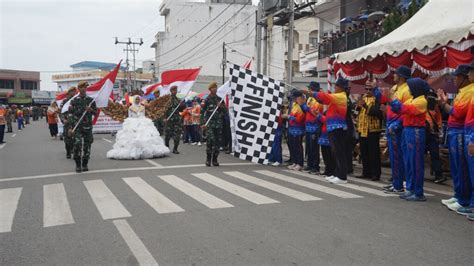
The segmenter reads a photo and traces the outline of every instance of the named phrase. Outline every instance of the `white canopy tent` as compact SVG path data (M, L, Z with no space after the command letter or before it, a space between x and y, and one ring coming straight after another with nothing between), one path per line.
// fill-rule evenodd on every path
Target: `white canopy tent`
M474 33L474 0L431 0L409 20L389 34L374 42L365 46L350 51L339 53L335 55L335 61L343 64L366 59L374 58L383 54L394 55L398 54L404 51L409 51L435 48L439 45L446 45L451 42L457 43ZM464 46L473 46L474 40L461 43Z

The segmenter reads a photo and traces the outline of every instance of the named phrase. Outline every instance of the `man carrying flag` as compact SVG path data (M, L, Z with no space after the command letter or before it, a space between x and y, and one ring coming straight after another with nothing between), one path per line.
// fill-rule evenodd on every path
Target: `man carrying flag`
M90 85L85 81L81 81L78 85L79 95L72 100L69 109L72 114L71 118L76 126L75 130L69 129L68 134L72 133L74 138L74 158L76 165L76 172L88 171L88 163L90 155L91 145L93 141L93 136L92 132L93 124L93 117L97 111L97 107L94 99L86 94L86 88ZM81 156L83 161L81 163ZM81 155L82 150L82 157Z

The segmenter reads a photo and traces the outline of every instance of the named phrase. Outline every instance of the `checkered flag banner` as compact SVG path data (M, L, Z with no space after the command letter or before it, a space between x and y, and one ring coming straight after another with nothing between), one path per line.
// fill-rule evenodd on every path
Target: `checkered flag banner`
M237 65L229 63L231 95L229 108L234 156L241 159L267 165L270 154L276 130L278 125L277 120L279 116L284 94L284 86L281 82L271 78Z

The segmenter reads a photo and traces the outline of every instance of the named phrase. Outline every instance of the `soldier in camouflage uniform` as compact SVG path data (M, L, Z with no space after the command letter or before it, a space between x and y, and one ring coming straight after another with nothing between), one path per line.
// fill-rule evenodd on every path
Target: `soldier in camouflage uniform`
M162 117L156 118L153 122L155 126L159 132L160 136L163 136L164 132L164 118ZM157 90L153 92L155 99L158 99L160 96L160 92L161 91Z
M166 122L165 141L165 145L169 148L169 142L172 137L174 141L173 153L179 155L178 148L182 133L183 125L182 119L179 113L185 108L184 104L176 97L177 91L177 87L173 85L170 89L171 97L169 106L165 113L166 117L165 122ZM169 116L173 113L173 114L170 118Z
M212 81L209 85L209 90L210 92L202 107L201 112L201 124L203 129L207 129L207 142L206 155L207 153L206 162L206 166L211 166L211 157L212 159L212 166L220 166L217 160L219 153L219 149L222 142L223 120L227 110L221 98L216 95L217 91L217 83ZM211 117L212 114L217 107L215 114ZM209 124L207 126L205 125L209 120Z
M70 123L74 126L79 122L77 127L72 136L74 137L74 159L76 163L76 172L88 171L88 161L89 161L91 145L93 141L92 126L93 116L97 111L96 104L92 98L86 95L86 89L89 85L87 82L83 81L78 83L79 96L72 100L69 110L72 114ZM83 120L79 121L84 112L85 114ZM72 134L72 128L67 133ZM81 150L82 152L82 163L81 160Z
M73 115L71 111L67 110L68 111L62 112L60 113L59 117L63 125L64 130L63 131L63 139L65 144L66 154L66 159L70 159L73 151L74 143L74 138L68 134L70 128L72 130L75 125L76 124L72 123L73 119ZM60 109L62 110L63 106L67 102L75 95L76 91L76 87L73 86L68 89L66 98L64 100L62 104Z

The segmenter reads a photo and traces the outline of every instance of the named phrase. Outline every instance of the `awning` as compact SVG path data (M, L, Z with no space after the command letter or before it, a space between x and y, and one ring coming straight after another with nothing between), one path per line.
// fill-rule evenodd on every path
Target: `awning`
M0 98L6 98L10 97L13 93L13 90L11 89L0 89Z
M32 98L15 97L12 97L8 98L8 103L11 104L31 104L32 102Z

